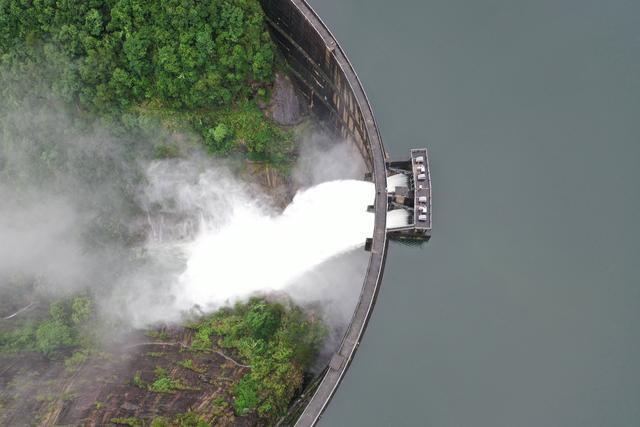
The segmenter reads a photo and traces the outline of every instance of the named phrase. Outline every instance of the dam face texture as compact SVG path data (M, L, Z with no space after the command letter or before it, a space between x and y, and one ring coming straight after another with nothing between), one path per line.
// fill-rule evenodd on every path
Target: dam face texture
M307 388L279 425L312 426L317 422L333 395L352 359L367 325L381 283L389 238L412 242L429 240L431 233L431 177L427 149L412 149L408 160L390 161L385 151L373 112L362 86L346 55L322 21L304 0L261 0L272 37L286 60L290 75L298 91L314 116L336 135L346 139L356 146L368 170L367 176L375 184L375 202L369 209L375 213L373 236L365 243L365 249L370 251L370 258L359 299L351 321L339 347L324 370Z

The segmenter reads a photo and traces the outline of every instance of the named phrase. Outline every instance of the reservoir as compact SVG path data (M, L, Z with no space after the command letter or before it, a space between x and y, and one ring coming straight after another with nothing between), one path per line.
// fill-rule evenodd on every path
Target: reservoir
M386 148L393 159L402 159L411 148L427 146L431 158L434 200L432 240L419 249L390 242L382 288L360 348L319 424L325 426L638 426L640 420L640 228L640 3L631 1L547 1L397 0L314 0L310 2L348 54L372 104Z

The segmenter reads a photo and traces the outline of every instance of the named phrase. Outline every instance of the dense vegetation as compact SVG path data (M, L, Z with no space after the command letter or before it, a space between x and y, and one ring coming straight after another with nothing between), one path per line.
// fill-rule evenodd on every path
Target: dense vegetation
M262 10L256 0L211 0L204 2L189 0L92 0L81 2L62 0L0 0L0 111L10 109L27 98L38 104L61 100L78 116L100 118L129 130L149 125L149 118L160 118L166 125L187 124L186 129L197 133L212 152L226 154L242 145L251 158L283 163L291 150L291 137L263 115L255 103L266 96L274 75L275 58L274 47L264 26Z
M272 421L285 413L291 400L303 384L303 373L307 371L317 355L318 349L326 333L325 327L319 322L310 320L299 307L270 302L260 298L254 298L246 303L238 303L232 308L223 309L208 318L191 326L197 331L192 347L196 349L208 349L213 345L236 350L247 364L251 366L250 372L235 386L234 392L236 413L240 415L255 409L262 418ZM212 342L212 337L219 337L217 344Z
M68 365L74 365L86 359L88 350L93 348L97 326L93 305L93 301L89 298L79 296L68 300L57 301L50 304L48 313L39 320L29 318L18 327L4 330L0 329L0 352L37 351L49 357L54 357L62 351L73 349L78 350L66 360Z

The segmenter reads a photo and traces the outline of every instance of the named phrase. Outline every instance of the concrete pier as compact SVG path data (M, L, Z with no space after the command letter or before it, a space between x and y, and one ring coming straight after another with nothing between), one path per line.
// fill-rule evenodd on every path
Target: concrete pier
M409 160L405 161L387 162L387 168L390 174L401 173L407 175L409 186L405 188L398 188L394 191L389 191L389 209L397 208L410 210L409 224L400 227L388 228L388 232L391 238L401 240L427 240L431 237L432 219L431 174L427 148L411 149L411 154Z

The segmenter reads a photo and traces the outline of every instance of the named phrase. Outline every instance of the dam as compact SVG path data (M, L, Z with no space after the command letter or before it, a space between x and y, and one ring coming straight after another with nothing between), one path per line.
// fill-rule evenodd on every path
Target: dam
M279 425L312 426L316 424L337 388L354 356L370 317L381 284L389 239L405 241L426 241L430 238L432 225L431 176L427 149L421 148L412 150L408 159L392 161L386 153L372 109L356 73L347 56L322 20L304 0L261 0L271 35L287 65L289 75L310 112L330 133L346 139L357 148L368 170L366 177L375 184L375 201L368 209L375 213L373 235L363 243L370 256L360 295L356 307L341 343L325 368L306 388Z

